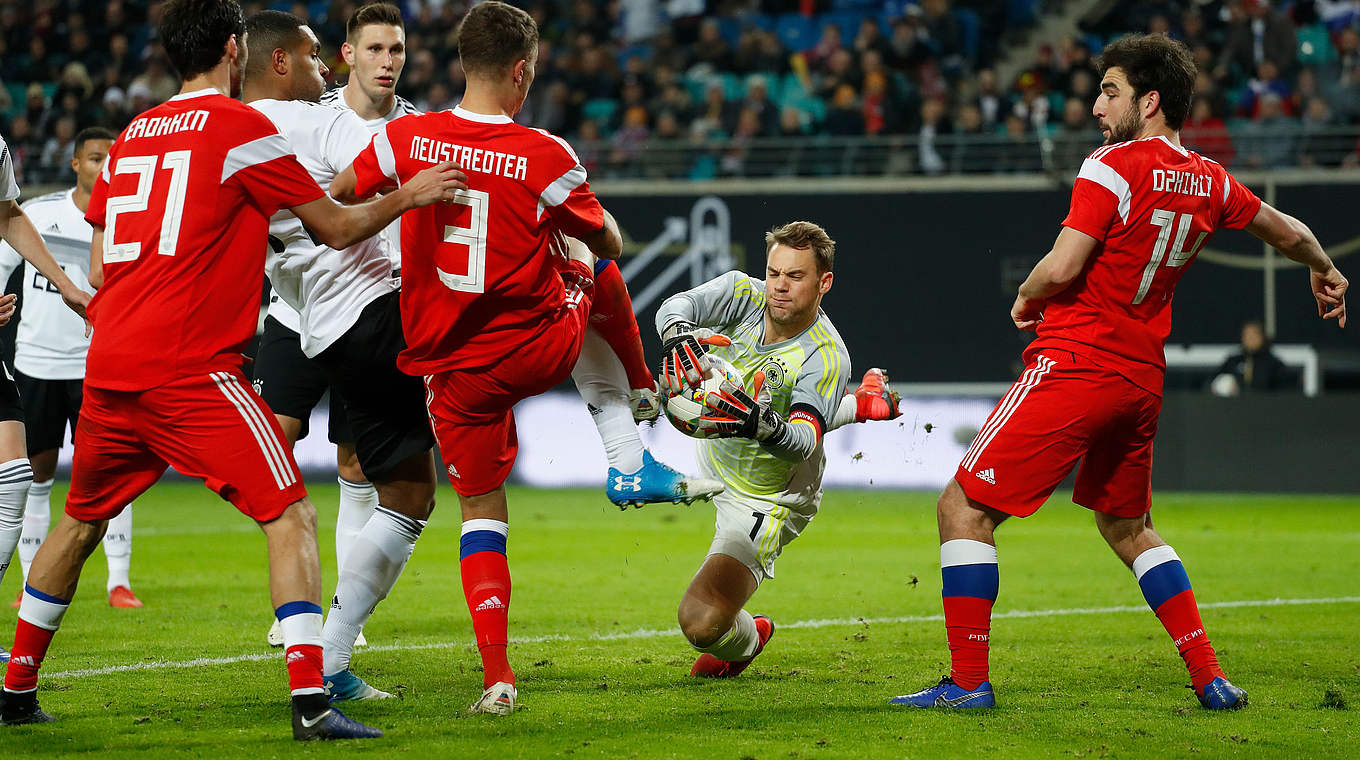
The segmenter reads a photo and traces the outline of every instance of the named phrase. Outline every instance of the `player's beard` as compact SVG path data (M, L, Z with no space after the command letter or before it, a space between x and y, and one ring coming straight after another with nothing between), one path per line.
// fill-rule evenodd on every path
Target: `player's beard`
M1106 142L1108 144L1120 143L1136 139L1141 127L1141 118L1137 108L1130 108L1122 119L1110 125L1110 135Z

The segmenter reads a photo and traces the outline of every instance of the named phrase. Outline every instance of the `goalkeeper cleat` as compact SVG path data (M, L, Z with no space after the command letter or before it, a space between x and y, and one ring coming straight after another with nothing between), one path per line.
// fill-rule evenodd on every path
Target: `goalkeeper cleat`
M1201 690L1195 690L1200 703L1204 708L1212 710L1231 710L1240 709L1248 704L1248 695L1244 690L1231 684L1225 677L1218 676Z
M517 695L517 690L514 684L506 682L498 682L484 690L480 698L472 704L469 711L473 713L480 713L504 716L508 716L514 712Z
M656 388L636 388L629 391L629 403L634 421L638 423L647 422L654 423L659 417L661 409L661 400Z
M927 708L936 707L956 709L975 708L988 708L995 707L995 700L990 682L983 682L976 689L967 690L955 683L950 676L945 676L935 685L915 693L892 698L889 704Z
M379 690L368 684L350 670L347 669L338 673L324 676L324 685L331 703L346 701L383 700L395 698L394 694Z
M42 710L37 701L35 690L20 694L6 691L0 691L0 725L21 725L54 722L55 718Z
M702 654L696 661L691 670L690 676L708 678L734 678L741 674L762 651L773 635L775 627L773 621L766 615L755 615L754 620L758 635L758 646L754 654L746 660L732 662L720 660L709 653Z
M275 618L267 634L266 640L269 647L284 647L284 640L280 622Z
M129 587L125 586L116 586L109 592L108 599L108 603L111 607L128 609L144 607L143 603L138 599Z
M311 717L307 716L299 706L295 697L293 708L293 739L300 741L360 739L380 738L384 736L382 731L359 723L347 717L337 709L328 707Z
M856 422L864 422L874 420L890 420L901 416L900 406L900 395L889 388L887 375L882 369L872 368L865 372L861 385L853 392L856 399Z
M632 474L625 474L616 468L609 467L606 494L611 502L624 510L629 506L640 507L645 504L672 502L690 504L697 500L707 500L724 491L726 486L715 480L696 477L688 477L654 458L648 450L643 450L643 466Z

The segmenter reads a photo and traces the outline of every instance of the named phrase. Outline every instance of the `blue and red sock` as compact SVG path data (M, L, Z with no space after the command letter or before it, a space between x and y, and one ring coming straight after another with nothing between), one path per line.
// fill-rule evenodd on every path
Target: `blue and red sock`
M292 601L279 606L274 612L280 624L285 646L285 661L288 673L291 694L295 696L324 693L323 665L322 626L322 610L318 604L308 601Z
M952 660L950 676L955 683L964 689L973 690L988 679L989 636L991 611L998 594L999 576L996 547L992 545L969 539L954 539L941 544L942 592L946 630Z
M1134 560L1132 568L1147 602L1171 637L1185 662L1197 694L1216 677L1224 676L1211 643L1204 629L1196 601L1188 577L1178 556L1170 546L1163 545L1145 551Z
M53 638L69 606L70 601L47 594L25 585L22 596L11 657L4 678L4 690L13 693L24 693L34 691L37 687L38 673Z
M506 553L508 524L498 520L474 519L463 522L460 543L460 568L463 588L483 666L485 688L502 681L513 684L516 677L508 662L508 609L510 601L511 581Z

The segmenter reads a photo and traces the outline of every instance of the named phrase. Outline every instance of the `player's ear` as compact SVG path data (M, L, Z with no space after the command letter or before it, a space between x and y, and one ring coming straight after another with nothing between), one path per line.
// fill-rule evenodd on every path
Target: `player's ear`
M819 294L824 295L831 289L834 279L834 273L830 271L822 273L820 276L819 289Z
M288 52L280 48L275 48L272 53L271 58L271 66L274 72L282 76L286 76L289 71L290 58Z
M528 64L527 60L521 59L514 64L512 68L512 78L516 86L522 85L525 76L525 72Z
M348 66L353 67L354 61L354 48L347 40L341 44L340 49L342 59L346 64Z
M1160 95L1159 91L1154 90L1147 93L1144 98L1142 105L1142 113L1145 118L1149 118L1159 110L1160 106Z

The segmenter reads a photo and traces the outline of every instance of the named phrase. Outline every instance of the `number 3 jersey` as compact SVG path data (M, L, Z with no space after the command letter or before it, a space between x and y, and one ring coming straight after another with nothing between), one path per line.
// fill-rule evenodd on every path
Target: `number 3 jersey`
M443 161L455 161L466 174L468 188L453 202L409 211L401 217L402 321L408 347L399 357L399 368L413 376L489 366L546 331L565 299L558 254L550 252L549 241L556 231L578 238L603 227L603 209L588 185L585 171L566 142L546 132L518 125L505 115L485 115L459 109L400 118L388 124L354 162L358 194L366 197Z
M86 355L90 341L85 335L85 322L66 305L56 288L7 243L0 243L0 283L5 283L16 268L23 268L21 284L22 306L15 344L15 367L29 377L53 380L81 379L84 375ZM73 189L41 196L25 203L22 208L37 230L57 263L78 288L89 291L88 274L92 229L75 203Z
M96 186L85 219L103 230L103 284L87 308L95 329L87 360L86 384L112 390L142 390L196 374L239 369L242 350L255 333L262 290L269 218L275 211L317 200L325 194L294 156L287 141L263 113L211 89L181 94L135 118L113 144Z
M1234 179L1220 165L1159 136L1102 147L1084 161L1073 187L1070 211L1062 224L1100 241L1078 278L1065 290L1049 300L1026 356L1045 348L1069 350L1098 362L1152 393L1161 395L1165 368L1164 345L1171 329L1171 303L1175 285L1201 248L1218 228L1242 229L1253 220L1262 201Z

